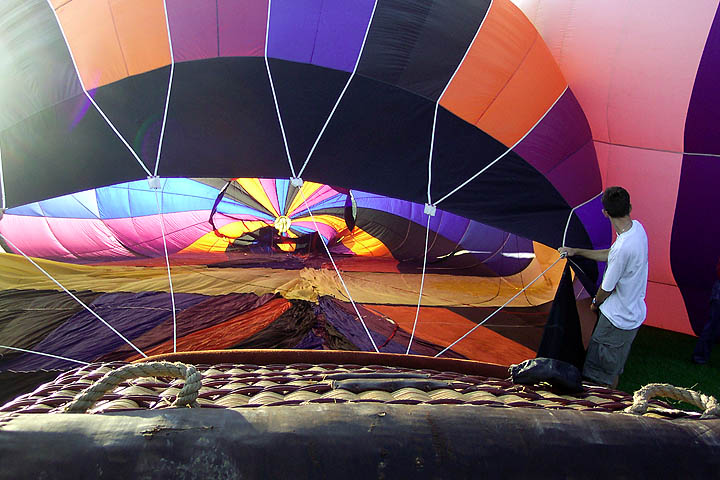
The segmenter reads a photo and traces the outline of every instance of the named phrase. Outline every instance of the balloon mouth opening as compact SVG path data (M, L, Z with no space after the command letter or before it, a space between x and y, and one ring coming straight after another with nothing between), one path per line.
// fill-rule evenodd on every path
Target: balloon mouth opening
M282 215L284 216L277 217L274 222L274 227L277 231L281 233L285 233L289 231L292 222L289 217Z

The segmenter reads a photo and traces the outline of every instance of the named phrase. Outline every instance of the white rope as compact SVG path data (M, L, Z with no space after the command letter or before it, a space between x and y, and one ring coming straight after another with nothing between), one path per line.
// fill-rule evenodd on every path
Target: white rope
M104 112L98 105L89 93L80 74L78 67L71 48L57 13L50 0L46 0L55 17L56 21L61 32L66 45L82 89L85 95L116 135L122 142L141 166L148 176L152 175L135 151L120 133Z
M656 397L663 397L681 401L697 407L703 410L702 419L716 418L720 417L720 406L714 396L707 395L688 389L667 384L653 383L644 386L635 392L633 396L633 404L625 409L624 412L640 415L646 413L649 407L649 399Z
M84 413L96 403L107 391L111 391L121 383L132 378L153 377L168 377L185 379L185 383L178 393L175 401L171 406L178 407L184 406L199 407L197 400L199 391L202 386L202 374L192 365L187 365L179 362L173 363L165 361L150 362L125 365L109 372L97 381L77 395L73 401L62 410L66 413Z
M268 46L270 22L270 16L272 0L268 0L267 18L265 42L264 59L268 76L274 102L276 113L280 127L287 158L293 178L298 177L295 173L295 171L291 157L284 127L272 76L268 60Z
M422 295L424 287L424 281L426 273L426 266L428 250L429 236L429 230L431 218L431 215L426 215L428 216L426 229L425 242L425 251L423 261L423 265L419 297L414 321L411 336L407 347L406 354L409 354L416 330L421 304Z
M481 326L497 313L510 303L538 280L549 270L557 264L561 259L565 258L566 254L561 254L559 258L556 260L533 280L507 301L503 305L499 307L491 314L454 342L434 356L438 357L444 353L469 335L474 331Z
M153 175L157 176L166 125L173 80L175 64L174 59L174 55L167 10L166 0L163 0L164 9L170 54L170 58L171 62L168 86L160 135L158 145L157 157Z
M372 344L375 351L379 353L379 349L378 348L353 299L346 284L343 279L341 274L331 254L329 249L321 237L320 241L323 245L343 287L347 296L351 303L366 333ZM302 187L298 189L303 199L303 204L308 212L315 227L315 229L320 235L320 231L317 223L307 202L307 200L303 192Z
M574 214L575 210L584 206L595 199L602 195L603 192L601 192L596 195L588 200L577 206L572 208L568 216L563 236L562 245L563 247L566 246L566 239L567 233L572 216Z
M358 56L353 69L333 108L327 118L312 147L309 152L303 165L297 176L297 177L301 177L309 161L335 112L343 97L347 89L355 75L362 55L367 38L374 16L377 4L377 0L375 0L372 12L367 26Z
M93 310L90 308L76 296L61 284L39 265L28 256L11 241L8 237L3 237L9 245L17 251L38 269L70 296L117 335L130 346L144 357L148 356L139 349L129 340L102 318Z
M90 364L87 362L81 361L60 356L46 353L23 349L22 348L6 346L4 345L0 345L0 348L3 348L16 351L33 354L54 358L66 361L73 362L86 365Z
M172 307L173 323L173 352L177 351L176 347L177 339L177 327L176 308L170 265L165 232L164 227L164 222L161 203L159 197L158 189L155 189L155 194L158 212L160 219L160 224L166 262Z
M432 165L436 132L439 104L456 75L464 62L482 27L492 7L492 0L486 12L486 13L478 27L472 40L469 44L463 56L435 103L428 161L427 203L425 212L428 216L426 231L425 246L423 261L423 267L418 302L412 332L407 349L406 354L409 353L416 329L424 287L424 281L426 274L426 268L428 249L429 230L431 217L435 214L435 206L432 202L431 193L432 171Z
M440 203L457 192L475 179L503 158L509 153L531 133L534 129L545 117L552 109L559 100L560 100L567 90L567 86L566 88L547 110L539 120L527 131L525 135L521 138L513 145L493 161L479 171L457 187L437 201L435 205Z

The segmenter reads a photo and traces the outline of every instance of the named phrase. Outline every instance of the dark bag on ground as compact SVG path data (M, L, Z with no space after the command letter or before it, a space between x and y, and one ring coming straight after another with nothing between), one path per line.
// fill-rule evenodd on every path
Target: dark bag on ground
M583 390L581 373L578 368L569 363L555 359L539 357L538 358L527 360L519 364L510 366L509 370L513 383L518 384L536 384L542 382L550 383L554 387L571 392L578 392Z

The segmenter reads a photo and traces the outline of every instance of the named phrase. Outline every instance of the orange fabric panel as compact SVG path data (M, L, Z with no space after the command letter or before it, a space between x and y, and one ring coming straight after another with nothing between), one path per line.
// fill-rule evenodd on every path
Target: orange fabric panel
M288 300L277 298L260 307L240 315L220 324L197 331L177 339L177 351L185 351L221 349L228 348L264 329L292 306ZM173 348L173 340L169 340L144 353L149 356L172 352ZM137 360L141 356L137 355L128 360Z
M165 13L162 0L110 0L117 35L126 62L128 74L134 75L156 69L171 63Z
M440 102L442 106L470 123L474 124L506 145L511 146L528 132L564 91L567 85L551 54L532 24L527 19L509 0L496 0L492 5L487 17L468 54Z
M498 97L475 125L508 146L514 145L517 141L524 137L553 105L566 89L567 85L558 67L541 38L537 35L535 43L525 59Z
M452 347L452 350L465 356L469 359L507 365L521 362L530 358L535 358L536 352L489 329L481 326L459 343ZM416 331L416 337L444 347L449 345L473 328L476 324L462 316L447 309L422 307L418 319ZM373 311L380 312L395 322L403 329L408 332L412 331L416 311L416 307L378 305L365 306Z
M493 2L484 22L464 60L440 101L441 105L469 123L475 124L495 99L498 94L507 83L533 44L537 35L533 27L522 13L507 0Z
M96 0L74 0L57 9L57 14L70 46L82 79L86 88L90 89L113 82L127 76L127 70L120 45L116 37L113 16L108 1Z
M86 88L90 89L105 85L129 76L152 70L170 64L170 58L164 9L162 0L73 0L57 8L57 13Z

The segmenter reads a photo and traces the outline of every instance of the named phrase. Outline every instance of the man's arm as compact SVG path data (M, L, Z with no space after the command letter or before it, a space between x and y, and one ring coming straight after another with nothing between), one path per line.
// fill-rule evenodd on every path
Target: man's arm
M599 288L596 295L591 304L591 310L596 311L603 302L609 297L612 292L605 291L601 288Z
M575 248L565 247L561 247L557 250L561 253L567 252L567 256L581 256L596 261L608 262L609 249L596 250L588 249Z

